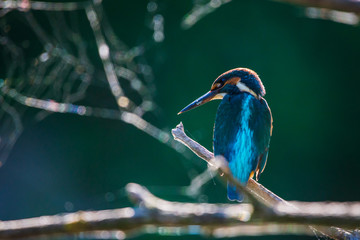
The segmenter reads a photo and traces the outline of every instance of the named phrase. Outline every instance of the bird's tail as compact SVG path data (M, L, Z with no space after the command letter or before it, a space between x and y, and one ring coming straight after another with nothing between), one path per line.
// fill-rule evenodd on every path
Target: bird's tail
M236 187L232 185L229 182L227 185L227 195L229 200L231 201L235 201L242 202L243 200L243 196L239 193L237 192Z

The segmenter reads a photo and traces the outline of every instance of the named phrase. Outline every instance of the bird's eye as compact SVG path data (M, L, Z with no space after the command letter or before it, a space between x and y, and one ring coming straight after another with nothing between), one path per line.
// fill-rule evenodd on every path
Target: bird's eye
M222 83L224 82L221 81L213 83L212 87L211 85L211 90L214 90L222 88L224 84Z
M224 83L220 82L215 84L215 88L219 88L222 87L223 84Z

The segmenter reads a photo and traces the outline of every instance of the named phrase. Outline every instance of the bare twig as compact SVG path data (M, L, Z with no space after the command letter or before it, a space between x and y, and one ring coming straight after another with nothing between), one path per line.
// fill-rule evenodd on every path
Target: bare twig
M152 194L144 187L134 183L131 183L127 185L126 189L131 199L140 205L140 206L149 210L155 210L161 213L162 217L164 217L168 220L163 219L159 219L163 225L182 224L180 223L186 224L190 221L194 224L201 225L233 223L241 223L249 221L253 212L253 208L252 204L222 204L192 203L170 202L157 197Z
M261 214L263 214L263 219L272 220L276 222L306 223L314 225L315 224L325 226L339 226L353 229L360 226L360 203L315 203L293 202L288 202L279 197L263 186L252 179L250 179L247 187L253 196L262 201L267 203L267 207L271 205L272 209L267 208L259 209L261 211L267 210ZM214 155L201 145L190 138L185 134L183 125L181 122L172 132L174 139L182 143L192 150L195 154L209 163L212 163ZM348 232L342 229L333 227L327 228L321 227L307 226L310 228L334 239L347 239L349 236L355 239L359 232ZM229 179L233 182L234 180L232 174L224 176ZM227 168L220 166L220 171L228 172ZM240 185L235 184L238 189L244 192Z
M173 228L186 230L190 226L198 226L197 228L191 227L191 234L208 235L221 238L225 237L242 236L276 235L287 234L309 235L314 234L307 224L319 223L315 228L327 233L336 232L345 236L354 236L349 232L339 231L335 228L325 228L329 222L320 222L326 217L336 215L334 211L327 212L311 211L312 206L304 212L297 212L289 208L278 209L270 216L265 215L261 218L253 218L252 214L254 210L251 204L208 204L171 202L159 198L153 195L145 188L137 184L132 183L127 185L126 189L131 199L141 206L136 208L124 208L111 210L93 211L86 211L18 220L0 222L0 239L10 239L34 237L42 235L71 234L104 230L121 232L123 237L128 233L141 232L147 232L147 226L162 227L168 227L170 232ZM353 205L341 209L349 211L355 209ZM330 205L325 207L325 211L332 207ZM338 221L345 220L339 215Z
M115 233L125 237L129 234L151 233L160 228L165 229L169 233L187 233L211 236L221 238L239 236L279 235L284 234L311 235L318 231L321 235L329 236L334 239L359 239L359 231L348 231L330 226L337 226L352 229L360 226L360 203L320 203L286 202L262 186L254 188L249 192L269 205L256 207L256 202L237 204L216 204L171 202L159 198L150 193L147 189L137 184L132 183L127 185L126 189L131 200L140 206L139 207L97 211L85 211L26 219L0 222L0 239L28 238L42 235L69 234L84 232L95 234L103 230ZM213 156L210 152L194 141L188 138L183 132L183 126L179 125L173 132L178 141L186 142L188 147L201 156ZM218 167L228 180L236 182L222 162L216 159L209 160L213 167ZM249 187L245 188L241 185L239 189L248 193ZM262 194L257 191L266 190ZM253 186L259 186L255 181Z
M82 211L74 213L64 214L60 214L52 216L45 216L20 220L6 221L0 222L0 239L10 239L32 237L42 235L67 234L71 234L83 232L103 230L116 230L127 231L141 228L148 224L160 226L185 226L189 225L220 226L225 226L248 221L254 209L251 204L233 205L235 204L202 204L180 203L166 201L156 197L143 187L136 184L128 184L126 189L131 199L140 204L141 202L141 207L137 208L124 208L111 210L93 211Z
M360 14L360 1L356 0L273 0L278 2L282 2L309 7L323 8L330 9L340 11L351 12Z
M71 2L54 2L34 1L12 0L9 0L5 1L0 1L0 9L6 9L10 10L15 9L23 11L30 10L28 9L36 10L57 11L73 11L83 9L88 5L92 2L91 1L75 2L77 1Z
M311 224L315 224L331 226L337 226L352 229L356 228L360 226L360 202L300 202L292 201L290 206L281 203L274 206L274 211L275 209L277 219L281 218L281 221L288 222L299 222L303 223L307 222L311 222Z
M209 151L201 145L187 136L184 131L184 127L181 121L176 127L177 128L172 129L172 132L174 139L182 143L195 153L199 157L207 162L211 165L213 165L212 160L214 157L213 153ZM268 204L273 205L280 202L287 203L284 200L251 178L247 186L248 190L255 196L260 200ZM227 169L224 171L228 171Z

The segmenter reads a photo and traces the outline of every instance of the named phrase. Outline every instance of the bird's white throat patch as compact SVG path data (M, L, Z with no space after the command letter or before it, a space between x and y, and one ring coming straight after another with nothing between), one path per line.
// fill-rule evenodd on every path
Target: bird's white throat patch
M210 100L215 100L220 99L220 100L224 98L226 94L227 93L220 93L216 95Z
M252 95L256 98L259 99L258 95L252 90L245 85L245 84L240 81L236 84L236 85L241 92L247 92Z

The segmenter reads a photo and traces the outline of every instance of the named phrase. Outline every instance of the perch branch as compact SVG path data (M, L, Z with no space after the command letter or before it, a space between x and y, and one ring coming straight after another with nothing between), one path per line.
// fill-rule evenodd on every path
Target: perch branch
M198 143L187 136L184 131L184 127L181 121L176 127L177 128L172 129L172 132L174 139L180 142L186 146L192 151L199 157L207 162L211 165L213 165L212 161L214 157L213 153L209 151L204 147ZM286 203L287 202L254 180L250 179L246 188L255 196L261 201L265 202L269 205L273 205L280 202ZM229 170L225 169L219 169L225 172Z
M360 203L315 203L293 202L288 202L279 197L263 186L252 179L250 179L247 187L253 196L273 207L271 212L268 207L263 217L266 219L281 222L304 223L332 226L340 226L354 229L360 225ZM198 156L204 160L211 164L214 156L211 152L190 138L185 134L183 125L181 122L172 132L174 139L184 144ZM308 227L334 239L345 239L350 236L355 238L358 234L358 232L348 232L342 229L333 227L328 228L309 226ZM220 167L220 171L225 172L229 170ZM229 177L233 178L231 173ZM240 187L239 190L243 191Z

